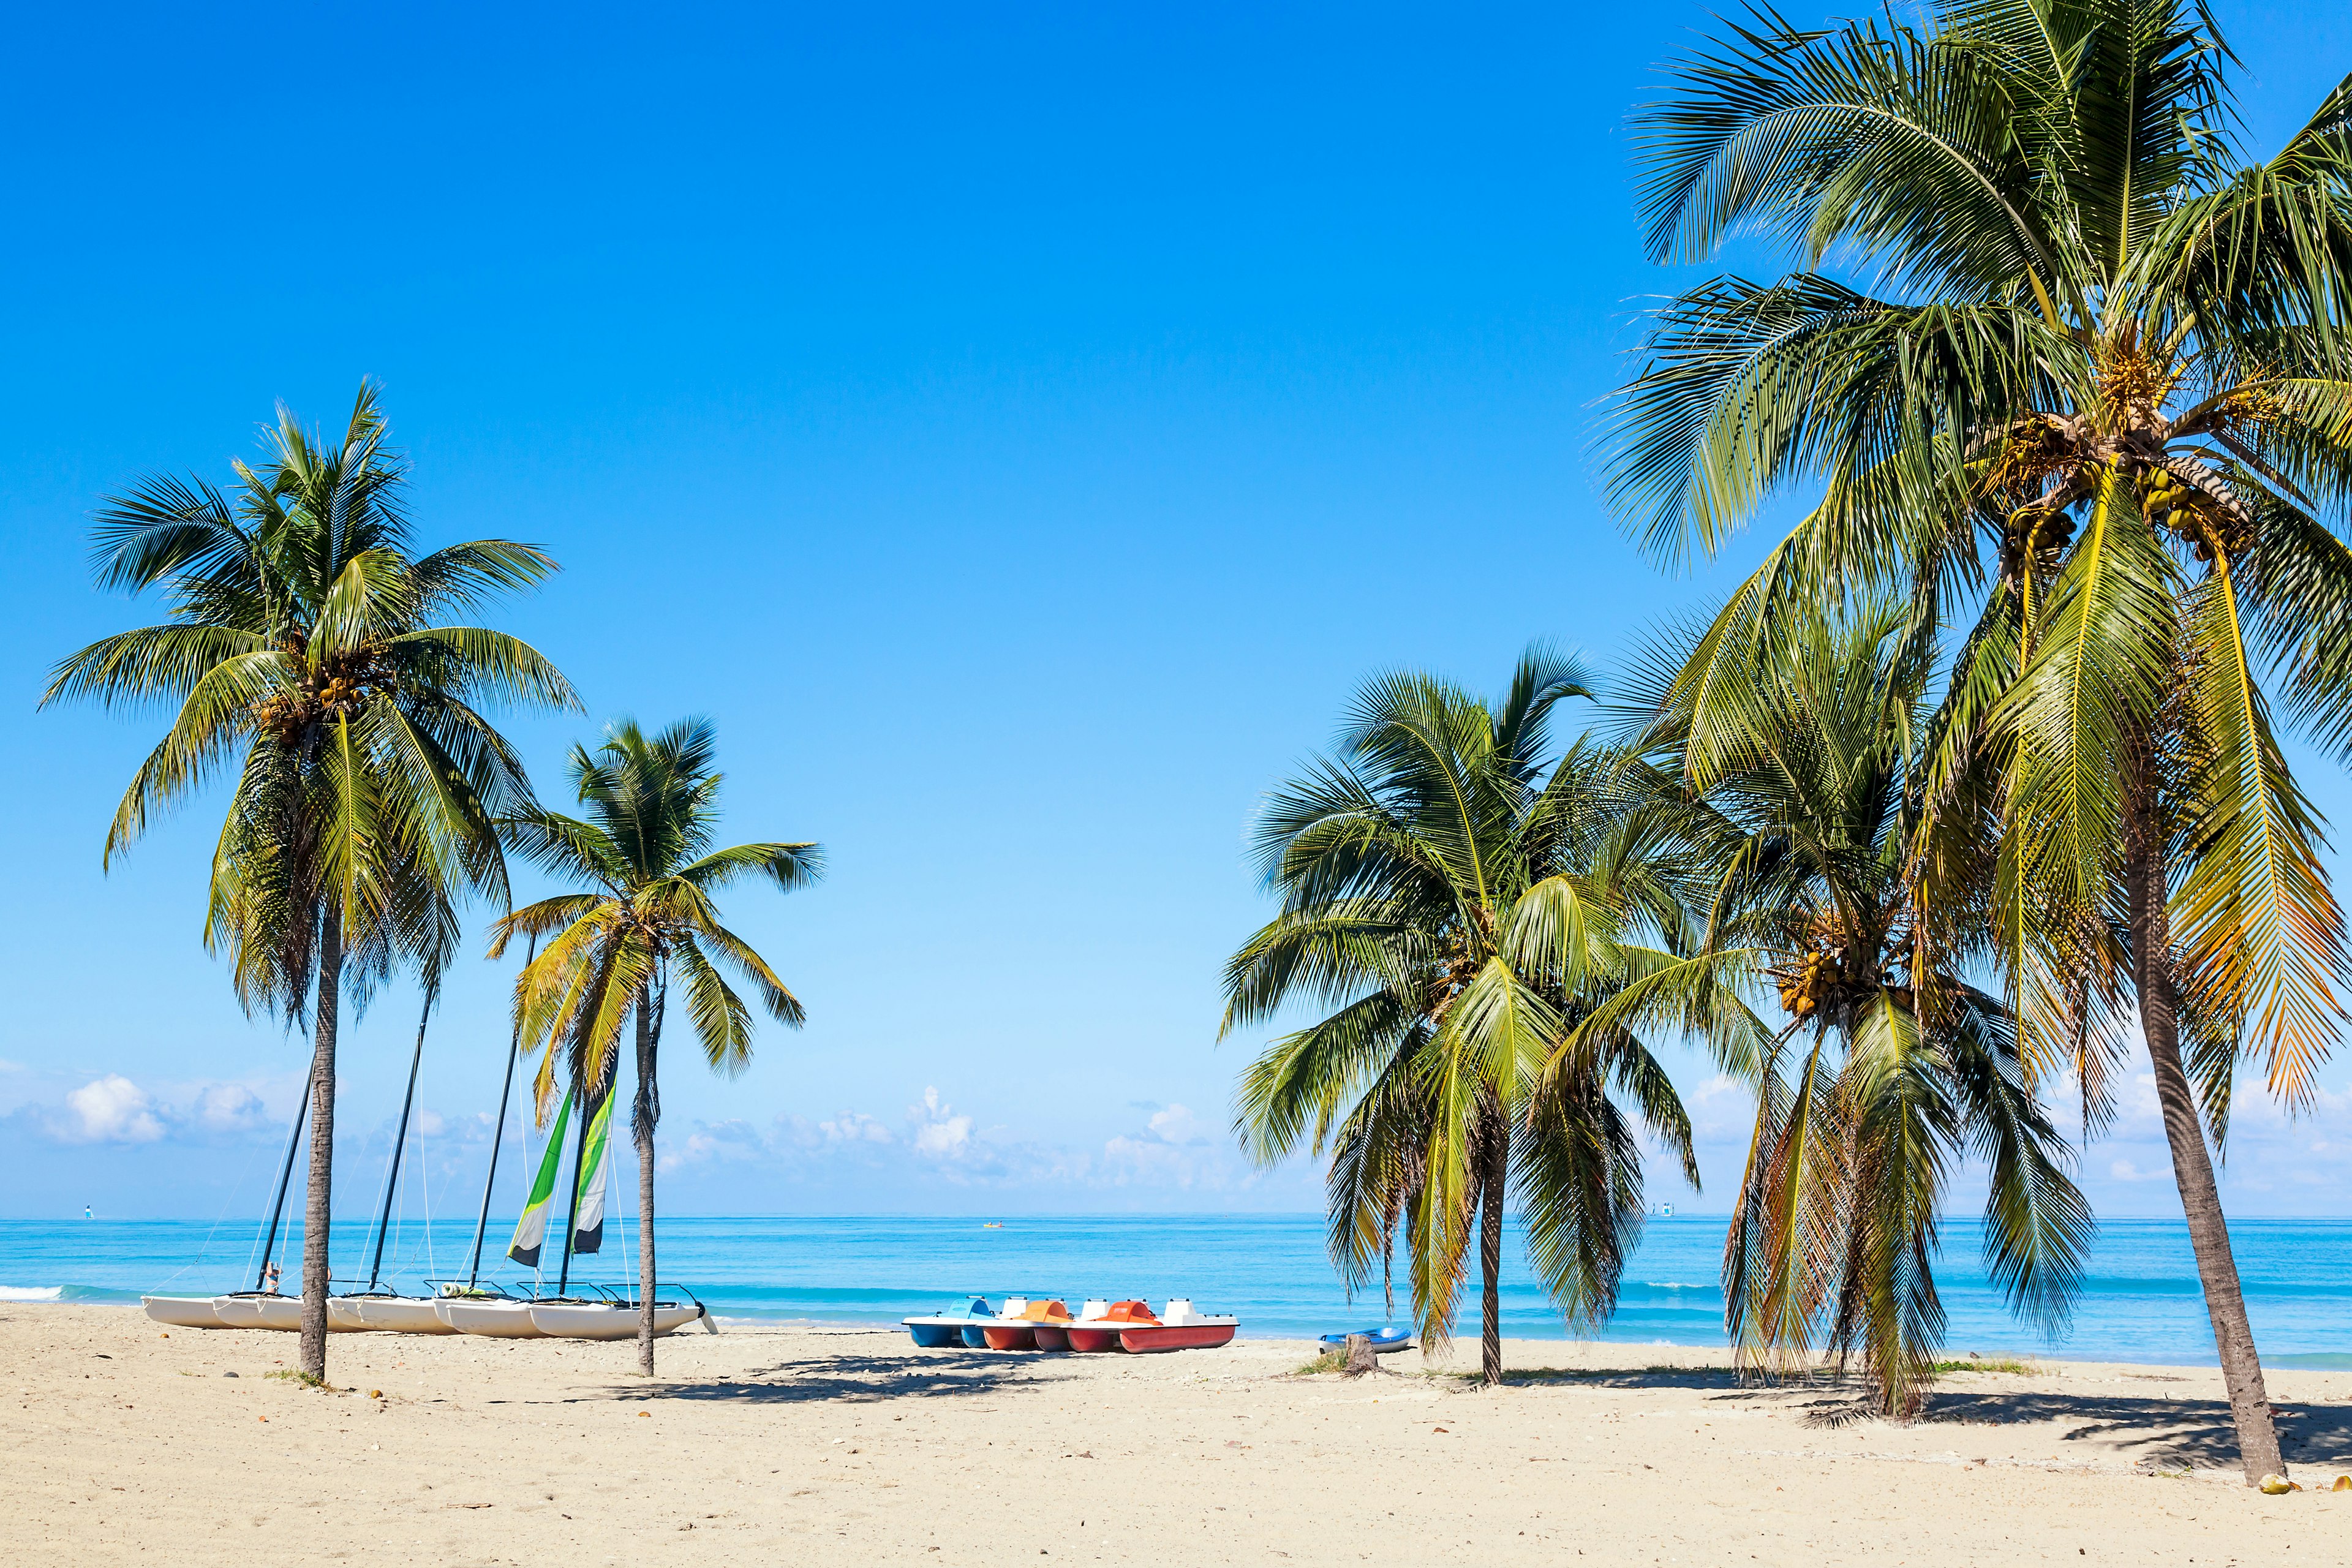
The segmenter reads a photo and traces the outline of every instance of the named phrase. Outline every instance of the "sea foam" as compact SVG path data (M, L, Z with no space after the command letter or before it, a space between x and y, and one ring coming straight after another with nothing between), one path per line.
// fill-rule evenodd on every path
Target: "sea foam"
M0 1301L55 1301L60 1300L64 1288L60 1286L42 1287L22 1287L0 1286Z

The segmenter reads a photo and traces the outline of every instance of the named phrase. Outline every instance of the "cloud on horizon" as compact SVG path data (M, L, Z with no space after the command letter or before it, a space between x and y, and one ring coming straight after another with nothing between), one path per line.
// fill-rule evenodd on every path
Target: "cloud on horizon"
M120 1074L108 1074L68 1093L65 1103L69 1115L58 1135L66 1141L83 1142L152 1142L166 1135L146 1092Z
M1237 1203L1281 1193L1293 1204L1312 1194L1296 1174L1256 1172L1183 1105L1153 1103L1140 1124L1090 1146L1024 1136L1005 1126L982 1126L929 1086L895 1123L863 1110L845 1110L814 1120L784 1113L763 1124L745 1120L695 1122L680 1135L666 1132L661 1171L699 1191L771 1180L793 1193L848 1190L862 1199L895 1200L952 1189L969 1195L1163 1194L1217 1194Z

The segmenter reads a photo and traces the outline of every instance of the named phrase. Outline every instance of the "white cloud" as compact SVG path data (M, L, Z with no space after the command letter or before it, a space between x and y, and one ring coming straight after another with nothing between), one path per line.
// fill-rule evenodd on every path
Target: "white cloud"
M700 1122L680 1141L672 1136L657 1159L657 1168L666 1171L716 1163L758 1162L771 1157L776 1147L752 1124L737 1119L717 1123Z
M2108 1175L2113 1180L2130 1183L2147 1182L2162 1180L2164 1173L2143 1172L2131 1160L2117 1159L2111 1162L2108 1167Z
M1202 1186L1222 1187L1226 1184L1223 1161L1193 1153L1190 1148L1150 1139L1116 1136L1104 1145L1103 1175L1110 1184L1190 1189Z
M843 1143L866 1142L886 1144L895 1142L896 1139L889 1128L878 1119L859 1111L841 1111L833 1118L816 1123L818 1129L827 1142Z
M68 1135L82 1142L148 1142L161 1139L165 1132L163 1124L153 1113L148 1095L125 1077L110 1073L68 1093L65 1100L78 1124L68 1129Z
M195 1118L206 1128L226 1131L247 1131L263 1123L267 1114L261 1097L243 1084L223 1083L205 1086L195 1097Z
M908 1118L916 1123L913 1142L916 1152L937 1161L963 1159L974 1151L973 1119L969 1115L953 1114L935 1087L927 1087L921 1105L908 1107Z
M1181 1104L1171 1104L1150 1114L1148 1124L1151 1134L1165 1144L1198 1147L1209 1145L1212 1141L1193 1113Z
M420 1137L436 1137L442 1134L446 1127L445 1120L441 1114L430 1109L425 1109L418 1112L415 1131Z

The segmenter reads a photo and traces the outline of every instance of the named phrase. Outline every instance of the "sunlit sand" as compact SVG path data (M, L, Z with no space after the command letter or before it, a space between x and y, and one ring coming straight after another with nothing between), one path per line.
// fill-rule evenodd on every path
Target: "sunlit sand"
M1759 1389L1735 1382L1717 1352L1669 1347L1509 1342L1517 1381L1492 1392L1427 1368L1417 1352L1386 1359L1397 1375L1297 1377L1309 1345L1246 1339L1227 1349L1137 1358L914 1351L903 1333L733 1326L663 1340L659 1382L634 1377L634 1344L345 1334L331 1344L331 1394L269 1376L295 1361L292 1334L161 1329L133 1309L0 1307L0 1460L11 1482L0 1521L0 1563L536 1563L1004 1564L1038 1558L1113 1563L1651 1563L1945 1564L2336 1561L2352 1529L2352 1496L2317 1489L2352 1469L2352 1373L2274 1373L2270 1382L2302 1494L2266 1499L2242 1485L2218 1374L2206 1369L2062 1363L1948 1377L1919 1426L1852 1419L1849 1394L1832 1385Z

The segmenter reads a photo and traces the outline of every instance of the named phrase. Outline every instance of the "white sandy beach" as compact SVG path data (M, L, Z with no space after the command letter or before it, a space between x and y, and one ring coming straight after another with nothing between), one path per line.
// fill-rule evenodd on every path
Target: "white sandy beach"
M899 1333L737 1327L665 1340L658 1383L633 1376L634 1346L341 1334L331 1344L331 1394L268 1377L295 1356L292 1335L161 1329L131 1309L14 1305L0 1310L0 1460L9 1479L0 1562L536 1563L1007 1563L1035 1559L1133 1563L1592 1563L1930 1565L2027 1563L2333 1563L2352 1561L2352 1496L2317 1489L2352 1468L2352 1373L2273 1373L2271 1386L2303 1493L2267 1499L2238 1484L2218 1374L2205 1369L2052 1363L2030 1375L1955 1374L1913 1427L1852 1418L1849 1394L1831 1386L1759 1388L1737 1384L1713 1352L1512 1341L1510 1365L1556 1371L1486 1392L1400 1355L1383 1377L1294 1376L1309 1347L1268 1340L1173 1355L1076 1357L915 1351Z

